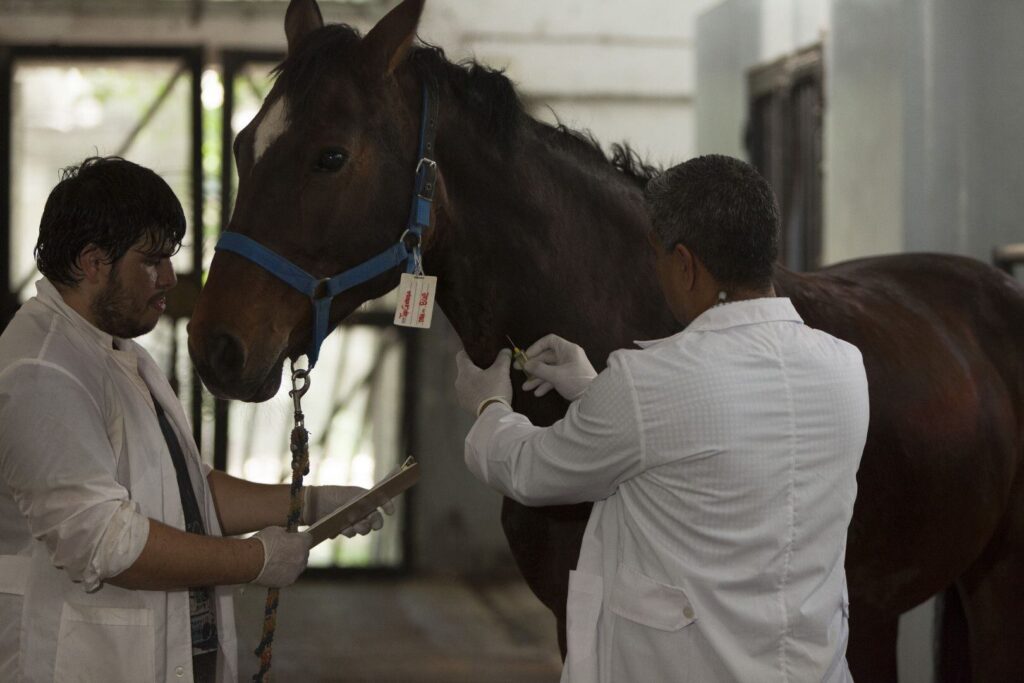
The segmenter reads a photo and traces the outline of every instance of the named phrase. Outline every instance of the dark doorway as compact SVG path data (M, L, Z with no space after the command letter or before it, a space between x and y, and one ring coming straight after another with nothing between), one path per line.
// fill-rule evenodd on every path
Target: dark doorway
M820 266L822 257L823 127L824 91L821 47L818 45L751 70L748 77L749 117L746 135L746 144L750 161L770 182L778 199L781 216L780 261L787 267L799 271L815 269Z

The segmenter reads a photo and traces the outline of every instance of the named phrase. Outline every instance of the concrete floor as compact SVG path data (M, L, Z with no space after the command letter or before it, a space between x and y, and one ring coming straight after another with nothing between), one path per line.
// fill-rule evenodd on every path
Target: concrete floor
M443 579L343 579L339 580L305 580L282 591L273 656L273 679L280 682L317 681L428 683L492 682L557 683L561 667L553 617L520 581L482 584ZM236 595L236 615L238 622L240 681L250 680L258 665L253 652L261 632L265 590L247 586Z

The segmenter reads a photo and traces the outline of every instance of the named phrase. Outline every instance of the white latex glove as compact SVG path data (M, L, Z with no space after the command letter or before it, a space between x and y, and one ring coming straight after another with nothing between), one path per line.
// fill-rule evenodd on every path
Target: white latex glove
M455 387L460 405L476 417L485 403L492 400L501 401L510 407L512 396L512 387L510 378L511 354L510 349L502 349L498 354L493 364L487 369L478 368L472 361L463 349L456 356L458 371Z
M573 401L581 396L597 374L581 347L553 334L549 334L534 343L524 352L529 359L522 369L532 376L523 385L523 391L533 391L537 397L544 396L553 388L566 400Z
M364 488L351 486L308 486L303 488L303 505L300 523L304 525L313 524L336 509L365 492ZM383 518L380 511L375 511L362 520L339 532L350 539L356 535L365 535L374 530L379 530L383 525ZM379 509L390 516L395 510L393 503L389 501Z
M263 545L264 559L263 568L252 583L266 587L279 588L292 584L305 569L312 541L311 535L305 532L288 533L284 527L273 526L264 529L253 536Z

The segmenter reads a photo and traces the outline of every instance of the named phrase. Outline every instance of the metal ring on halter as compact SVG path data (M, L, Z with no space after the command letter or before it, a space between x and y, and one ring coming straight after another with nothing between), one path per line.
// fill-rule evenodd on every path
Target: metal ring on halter
M419 234L411 229L406 229L399 238L399 242L405 245L407 250L411 251L420 246L422 238ZM407 237L413 238L412 243L406 242Z

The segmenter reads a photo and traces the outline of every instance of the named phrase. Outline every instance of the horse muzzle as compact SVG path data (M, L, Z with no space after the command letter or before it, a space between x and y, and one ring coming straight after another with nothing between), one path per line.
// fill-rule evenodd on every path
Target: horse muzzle
M281 369L284 359L284 353L270 356L269 362L251 362L252 354L240 338L231 332L218 326L207 326L192 320L188 327L188 345L190 355L200 377L210 392L219 398L243 400L249 402L261 402L273 397L277 393L281 380Z

